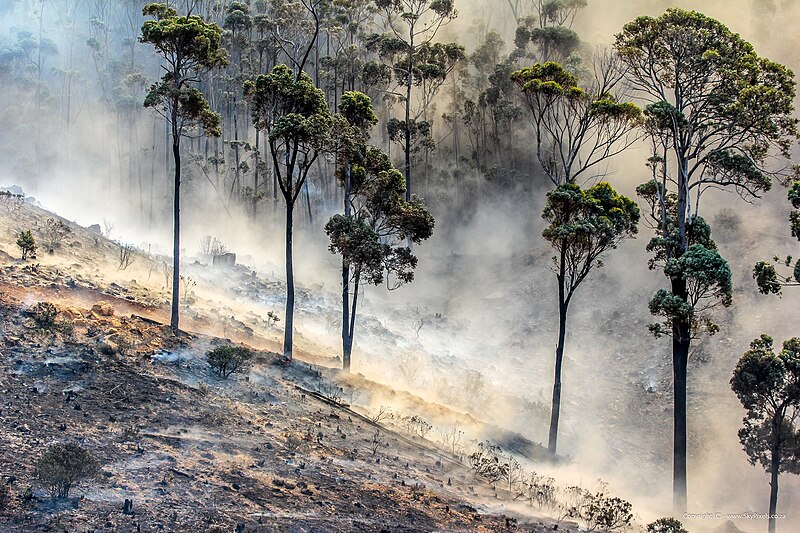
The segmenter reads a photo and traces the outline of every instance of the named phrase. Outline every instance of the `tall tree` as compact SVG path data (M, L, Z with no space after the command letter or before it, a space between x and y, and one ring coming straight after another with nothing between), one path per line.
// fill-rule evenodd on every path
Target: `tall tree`
M751 343L750 350L745 353L738 363L731 380L731 387L747 411L739 437L751 464L760 464L770 475L769 521L768 526L769 533L775 533L779 476L780 472L800 473L800 431L796 424L800 409L800 338L794 338L784 342L782 350L776 354L773 348L773 339L765 334Z
M685 512L687 499L686 464L686 385L688 356L698 313L692 301L693 283L699 283L717 288L703 295L718 294L725 304L729 299L725 276L717 252L699 243L694 245L696 257L682 259L693 247L692 240L707 230L707 226L698 215L702 193L711 188L732 189L743 197L757 197L771 186L771 178L786 176L786 169L767 168L771 155L788 156L791 141L797 137L797 121L792 117L795 84L791 70L757 55L751 45L719 22L694 11L670 9L657 18L644 16L628 23L616 37L615 46L628 68L626 81L648 103L646 131L652 142L653 155L650 161L654 180L647 188L658 236L649 246L657 255L658 262L674 265L665 271L671 289L659 291L651 302L651 311L666 318L668 326L652 328L655 333L668 333L672 338L674 385L674 436L673 491L675 512Z
M550 224L543 232L543 236L555 250L556 254L553 258L553 267L558 283L558 307L559 327L555 358L555 366L548 448L552 454L556 454L562 386L561 379L569 306L576 291L592 270L603 265L601 258L606 252L617 247L619 242L636 234L640 210L632 200L615 192L608 183L602 182L587 189L582 189L579 185L572 183L563 184L548 193L543 217Z
M330 252L342 255L342 316L343 370L350 371L354 331L360 284L380 285L385 282L389 291L412 281L417 261L410 248L402 245L406 240L418 244L432 235L434 220L420 199L413 197L410 202L405 199L405 185L401 173L395 169L388 156L379 149L366 144L368 129L377 122L369 97L359 92L347 92L342 95L339 114L336 118L337 177L344 190L344 213L333 216L324 228L330 239Z
M563 361L569 305L575 292L594 267L602 265L598 258L623 239L635 235L640 211L631 200L618 194L605 182L583 191L575 181L598 165L622 151L637 138L631 133L641 121L641 110L633 104L619 101L613 93L624 71L614 54L602 54L595 58L595 77L586 90L579 87L576 78L557 63L550 62L515 71L510 77L521 89L533 116L537 158L546 175L557 188L548 194L544 217L550 225L542 234L555 249L554 266L558 284L558 305L559 329L555 355L555 366L548 448L551 453L556 454L561 398Z
M264 130L268 136L269 149L277 181L285 202L286 215L285 234L285 262L287 286L283 355L288 361L292 359L295 292L293 261L293 233L294 209L299 195L305 183L311 168L328 141L330 133L331 117L323 91L314 86L312 79L300 69L296 73L286 65L277 65L269 74L257 76L255 82L245 82L245 90L251 100L253 122L256 128Z
M164 4L147 4L142 11L145 16L153 16L156 20L147 20L142 27L141 42L152 44L164 61L163 67L166 72L158 82L152 85L144 101L144 106L155 110L169 122L172 140L172 152L174 164L173 203L173 256L172 301L170 325L175 334L179 332L180 274L180 196L181 174L181 138L193 128L199 125L208 136L220 136L220 116L212 111L206 98L194 85L200 82L202 73L227 64L226 51L220 47L221 30L215 23L208 23L196 15L179 16L176 10Z
M432 44L440 28L455 18L457 14L453 0L377 0L376 5L382 11L388 32L382 36L372 37L372 42L377 43L383 57L391 58L395 79L403 85L404 120L395 122L395 126L402 126L404 155L405 159L404 168L406 187L406 199L410 201L412 193L412 166L413 136L420 133L426 126L414 126L420 114L412 117L412 88L423 79L430 78L417 64L421 61L420 52L425 49L425 55L435 54L439 61L438 70L443 66L451 69L456 55L463 56L463 48L453 43L448 45ZM447 71L440 78L439 86L446 79Z

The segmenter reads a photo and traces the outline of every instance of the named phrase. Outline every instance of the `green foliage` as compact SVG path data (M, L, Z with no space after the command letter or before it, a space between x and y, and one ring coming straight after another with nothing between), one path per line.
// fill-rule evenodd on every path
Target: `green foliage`
M800 473L800 433L795 425L795 420L800 411L800 338L793 338L784 342L782 351L775 353L772 338L765 334L751 343L750 348L738 362L731 381L731 387L747 411L739 437L751 464L760 463L769 473L774 452L778 454L780 471L795 473Z
M691 173L700 176L689 185L693 188L717 185L731 186L744 195L757 195L769 188L772 174L765 165L771 148L787 157L791 140L797 138L797 120L792 116L795 85L792 72L783 66L758 56L751 45L719 22L695 11L669 9L659 17L642 16L627 24L616 37L615 47L629 68L628 77L632 87L652 101L646 111L649 134L669 146L674 144L669 139L678 139L678 147L693 159ZM679 100L665 102L665 95L681 95Z
M245 347L227 344L214 348L207 353L207 360L212 369L218 373L222 378L227 379L231 374L244 371L248 368L249 363L253 356L252 351Z
M31 257L35 257L37 246L34 238L30 230L25 230L20 232L15 243L20 249L22 253L22 260L24 261Z
M413 196L410 201L405 200L406 188L404 178L384 152L377 148L366 145L366 129L374 123L371 102L367 96L359 93L346 93L350 95L341 107L341 124L335 135L338 146L347 146L346 150L340 152L337 164L337 176L345 191L348 214L334 215L324 227L330 239L330 252L342 255L344 265L352 268L354 281L377 285L386 281L390 289L413 280L413 271L417 264L417 259L408 247L401 244L407 241L420 243L432 235L434 220L421 200Z
M611 53L598 53L592 60L593 75L586 75L585 87L578 86L578 77L570 72L561 64L554 62L539 63L512 72L509 77L521 91L532 114L534 127L536 156L548 178L557 186L564 183L574 183L582 173L619 153L634 142L636 136L630 134L642 123L642 112L635 104L619 100L614 90L622 75L621 62Z
M216 24L206 22L199 16L179 16L176 10L164 4L147 4L142 11L145 16L152 16L157 19L145 21L141 30L140 42L152 44L164 59L166 72L158 83L152 84L144 102L145 107L154 109L173 122L174 135L182 135L184 126L200 125L208 136L219 136L221 132L221 116L212 111L209 103L201 92L190 85L199 81L198 74L227 64L226 52L221 46L222 31Z
M577 12L588 4L586 0L546 0L534 4L538 17L534 15L523 17L524 13L514 13L515 17L518 21L514 41L516 50L512 53L513 59L530 58L540 61L557 61L564 62L579 52L581 42L579 36L571 27ZM533 49L528 49L531 44Z
M50 493L52 497L64 498L68 497L71 488L83 480L95 477L99 472L100 466L96 458L88 451L76 444L68 443L64 444L57 443L49 445L34 467L34 475L42 486Z
M252 105L252 120L256 128L267 130L271 153L281 190L288 204L293 206L311 166L330 139L332 120L324 93L314 85L313 80L304 72L295 73L286 65L276 65L269 74L259 76L253 81L244 82L244 90Z
M719 303L726 307L732 304L732 274L728 264L715 249L710 249L701 244L693 244L686 253L677 258L669 258L664 265L664 273L669 279L682 279L686 286L685 298L665 289L659 289L650 301L649 306L651 314L662 317L666 320L661 324L652 324L647 327L657 336L670 334L674 321L690 324L690 333L693 337L702 330L714 335L719 330L719 326L710 320L705 311Z
M366 130L378 123L378 118L373 109L371 99L367 95L357 91L350 91L342 94L339 106L339 112L350 126L359 130Z
M681 522L675 518L667 517L663 517L647 525L647 533L688 533L688 530L684 529Z
M542 234L558 253L554 259L557 274L564 282L569 296L585 278L594 266L602 266L598 258L608 250L615 248L622 239L632 237L638 232L639 208L632 200L619 194L607 183L602 182L585 190L576 184L567 184L561 185L547 194L547 202L543 212L543 217L549 224Z
M781 294L784 286L800 286L800 259L794 261L792 256L788 256L783 259L775 256L772 262L766 261L760 261L754 266L753 275L761 294ZM790 213L790 227L792 236L800 240L800 180L795 180L788 192L787 196L790 203L795 210ZM778 272L779 267L787 269L789 273L783 274Z
M548 62L543 64L538 63L530 67L517 70L511 74L511 78L521 89L525 93L529 95L540 94L549 97L556 97L577 98L585 96L584 91L578 87L576 77L566 71L559 63Z

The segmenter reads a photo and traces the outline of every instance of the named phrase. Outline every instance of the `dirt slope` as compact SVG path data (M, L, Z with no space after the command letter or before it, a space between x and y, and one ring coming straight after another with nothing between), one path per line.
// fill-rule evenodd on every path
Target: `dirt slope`
M235 318L224 331L206 314L192 313L184 323L188 332L176 339L160 322L166 315L164 292L154 283L138 282L157 260L141 254L134 269L113 271L118 245L71 224L72 232L50 252L41 250L37 259L24 263L14 259L13 234L23 227L41 228L51 214L29 206L11 216L0 215L4 228L0 242L0 473L9 490L8 503L0 512L0 531L543 531L554 525L501 510L495 491L460 462L461 458L421 438L369 420L370 412L349 410L345 396L358 388L374 392L381 387L358 376L348 377L311 365L325 357L309 353L289 364L270 351L272 341L258 331L270 327L253 319L247 325ZM67 501L53 501L34 479L34 464L50 442L76 442L93 453L102 465L101 474L73 489ZM204 357L209 348L224 341L212 335L222 333L260 349L249 372L223 380L211 371ZM468 417L406 394L402 401L442 418ZM55 304L55 321L44 325L33 312L37 301ZM133 501L133 514L123 514L125 499Z

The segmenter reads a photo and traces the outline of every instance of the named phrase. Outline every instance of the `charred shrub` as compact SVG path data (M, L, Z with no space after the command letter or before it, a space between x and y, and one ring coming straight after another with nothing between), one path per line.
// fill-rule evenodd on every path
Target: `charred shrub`
M252 351L243 346L223 345L212 350L207 353L207 360L212 369L216 372L223 378L227 378L232 374L236 372L241 372L247 369L253 356Z
M67 498L71 488L83 480L95 477L98 473L100 468L98 461L91 453L77 444L69 443L56 443L50 445L36 464L34 473L40 484L55 498Z
M507 475L509 467L508 462L501 462L501 448L486 441L479 443L478 450L469 456L470 465L477 475L486 479L495 487L497 482Z
M46 302L39 302L30 309L28 313L32 318L38 331L42 333L53 334L59 332L66 337L71 337L74 332L74 327L72 323L64 320L57 320L58 310L52 303Z
M55 306L49 302L39 302L31 308L31 315L38 328L47 331L52 331L56 329L57 325L57 320L56 320L58 312Z
M72 233L71 229L65 222L51 218L46 221L42 231L43 239L48 248L51 253L55 248L59 247L63 239Z

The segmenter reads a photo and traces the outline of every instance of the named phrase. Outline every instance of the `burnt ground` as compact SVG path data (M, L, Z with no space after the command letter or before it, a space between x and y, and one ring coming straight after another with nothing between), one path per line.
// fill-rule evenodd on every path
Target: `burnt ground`
M84 290L66 294L43 283L35 288L16 284L7 270L0 286L0 316L3 340L0 346L0 471L10 488L10 501L0 516L0 531L216 531L356 531L546 531L554 526L520 516L489 513L479 502L497 496L489 485L477 478L453 456L422 439L406 436L363 418L343 404L306 390L306 383L327 378L314 366L296 360L289 364L270 351L258 351L250 372L224 380L212 373L203 356L218 339L186 332L177 338L155 320L142 316L146 310L99 291ZM36 484L32 467L47 445L55 440L77 442L92 452L103 466L99 476L76 487L67 501L54 501ZM58 310L57 326L42 329L29 313L32 300L54 300ZM125 499L133 500L133 515L122 514ZM376 431L381 432L375 454L372 445ZM101 298L110 303L77 306Z

